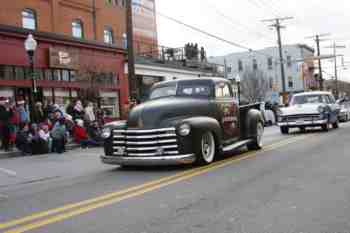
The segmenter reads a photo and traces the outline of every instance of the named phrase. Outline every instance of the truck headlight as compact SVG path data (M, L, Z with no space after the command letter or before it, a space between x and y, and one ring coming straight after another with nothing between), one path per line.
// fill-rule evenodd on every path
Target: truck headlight
M190 134L191 130L191 126L189 124L185 123L181 124L178 128L178 131L179 135L184 136L188 136Z
M101 137L105 139L109 138L111 135L111 129L109 128L104 128L102 131Z

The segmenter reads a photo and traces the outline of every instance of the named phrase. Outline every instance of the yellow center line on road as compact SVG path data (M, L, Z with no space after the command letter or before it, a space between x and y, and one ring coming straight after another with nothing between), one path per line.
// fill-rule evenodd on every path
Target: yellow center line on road
M33 214L23 218L0 224L0 229L8 228L46 217L46 219L39 220L36 222L25 225L12 230L7 231L4 233L20 233L39 228L43 226L64 220L93 210L119 202L123 200L138 196L161 188L208 172L237 162L251 158L262 152L270 151L306 138L306 136L297 136L273 144L265 147L263 150L254 152L247 152L239 156L223 160L204 167L195 168L190 170L156 180L123 190L115 192L95 198L89 199L85 201L67 205L46 211Z

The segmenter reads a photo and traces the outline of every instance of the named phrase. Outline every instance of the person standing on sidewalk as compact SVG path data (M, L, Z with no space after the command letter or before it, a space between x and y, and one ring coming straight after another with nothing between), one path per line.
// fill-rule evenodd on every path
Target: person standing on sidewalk
M9 151L10 147L10 120L13 114L9 101L5 103L5 108L1 113L0 118L2 122L3 125L2 130L2 144L3 148L5 151Z

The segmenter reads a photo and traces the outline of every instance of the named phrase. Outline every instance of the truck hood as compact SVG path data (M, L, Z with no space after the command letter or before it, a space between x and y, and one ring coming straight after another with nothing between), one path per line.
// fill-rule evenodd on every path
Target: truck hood
M130 111L127 122L127 127L134 128L143 128L147 129L169 127L175 126L178 122L185 118L194 116L203 115L212 115L210 109L211 109L208 105L210 102L206 99L198 99L183 97L169 97L153 100L151 100L137 106Z
M290 115L309 114L317 114L319 113L318 108L320 106L325 106L322 104L304 104L300 105L295 105L288 107L282 108L280 109L282 113L281 115L286 116Z

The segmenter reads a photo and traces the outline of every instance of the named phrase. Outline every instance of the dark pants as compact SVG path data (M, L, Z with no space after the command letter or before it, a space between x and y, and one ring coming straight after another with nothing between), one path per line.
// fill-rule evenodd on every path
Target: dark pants
M8 125L9 124L4 124L2 127L2 146L5 151L9 150L10 144L10 129Z
M64 138L58 139L54 138L52 144L52 150L53 152L62 153L65 151L65 142Z
M91 139L87 139L85 140L81 140L80 143L82 147L95 146L97 146L95 147L99 146L99 143Z

